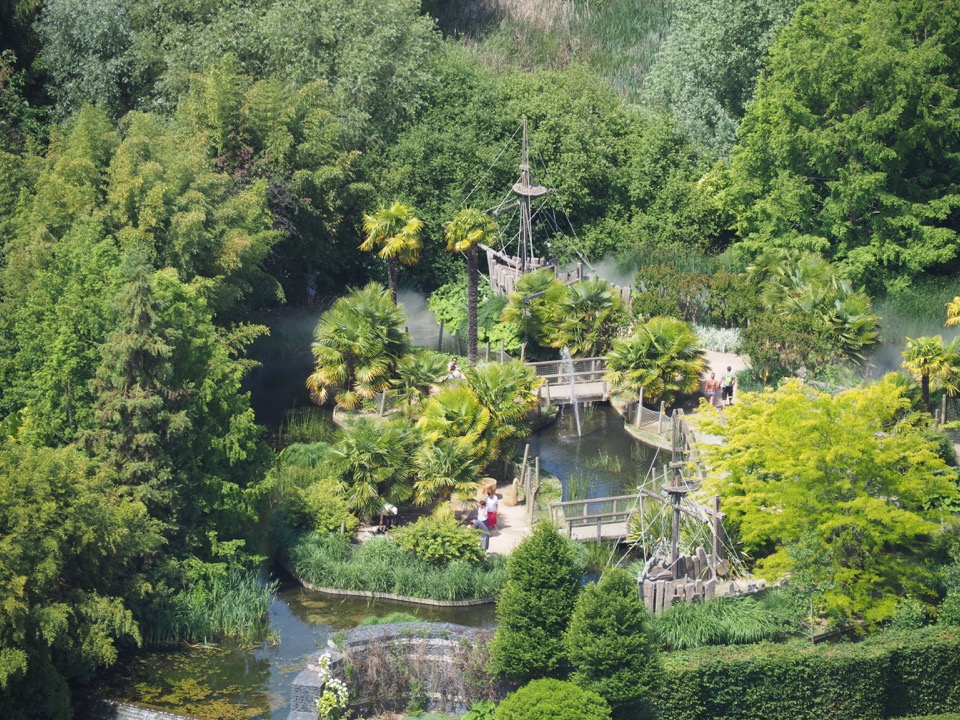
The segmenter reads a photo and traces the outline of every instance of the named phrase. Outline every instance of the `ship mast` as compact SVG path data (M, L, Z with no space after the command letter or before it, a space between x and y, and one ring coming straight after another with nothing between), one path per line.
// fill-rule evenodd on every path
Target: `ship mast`
M532 227L531 198L540 197L550 194L553 190L540 185L532 185L530 178L530 169L528 153L528 128L526 115L522 120L522 147L520 169L521 173L519 181L512 188L517 197L517 202L520 208L520 266L519 270L521 275L526 272L534 257Z

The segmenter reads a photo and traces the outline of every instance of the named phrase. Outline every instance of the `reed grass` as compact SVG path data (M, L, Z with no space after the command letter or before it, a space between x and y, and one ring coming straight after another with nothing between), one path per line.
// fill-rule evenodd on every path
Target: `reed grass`
M309 533L293 538L285 553L295 574L301 579L318 586L371 592L388 593L441 600L476 599L496 595L505 581L505 558L492 556L477 564L457 559L440 568L425 562L384 536L373 538L360 545L352 545L340 536Z
M602 451L596 457L588 459L586 462L587 467L618 473L622 470L622 462L620 457L615 455L610 455Z
M590 486L595 482L596 478L592 473L583 472L579 469L575 469L568 477L566 488L566 501L582 500L586 499Z
M227 640L243 644L258 642L268 635L269 629L268 608L278 588L278 581L268 581L260 572L235 568L223 573L219 573L179 593L160 606L151 609L149 621L141 621L141 628L146 645L165 645L183 642L192 644L221 642Z

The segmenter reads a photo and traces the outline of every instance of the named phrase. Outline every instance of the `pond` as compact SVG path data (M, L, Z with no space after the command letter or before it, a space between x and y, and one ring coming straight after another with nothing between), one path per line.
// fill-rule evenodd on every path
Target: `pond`
M210 720L285 720L289 712L291 685L311 654L325 648L332 634L355 626L370 616L383 617L395 612L407 612L428 621L449 622L478 627L493 627L494 609L492 604L463 608L441 608L386 601L371 603L362 599L325 595L303 589L287 576L270 609L271 640L254 647L236 648L178 648L135 655L124 660L119 667L103 675L89 691L93 695L146 705L158 709Z
M541 470L556 476L562 483L564 500L592 498L634 493L647 475L651 466L669 462L669 454L639 442L625 431L623 418L608 404L580 406L581 436L577 436L575 417L571 406L563 406L556 422L536 432L529 440L531 456L540 456Z

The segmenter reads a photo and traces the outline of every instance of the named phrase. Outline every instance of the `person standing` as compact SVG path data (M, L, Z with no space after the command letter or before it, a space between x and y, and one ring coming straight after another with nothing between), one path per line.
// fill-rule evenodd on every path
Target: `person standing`
M490 531L487 522L488 516L486 508L486 504L484 500L479 500L477 506L476 517L474 521L474 528L479 530L481 533L480 543L482 549L485 553L489 547L489 543Z
M705 381L704 388L704 394L710 405L715 407L716 403L716 395L720 388L720 381L716 379L715 373L711 372L709 378Z
M497 523L497 516L499 501L495 488L492 487L488 489L487 496L485 500L485 506L487 514L487 526L492 531L495 527Z
M722 405L727 406L732 405L733 400L736 377L732 370L731 366L727 366L726 372L724 374L722 380Z

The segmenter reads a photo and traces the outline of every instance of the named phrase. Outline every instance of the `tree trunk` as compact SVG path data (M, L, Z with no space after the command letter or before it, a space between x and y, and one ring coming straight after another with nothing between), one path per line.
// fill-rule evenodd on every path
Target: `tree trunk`
M477 347L478 343L477 314L478 296L478 263L476 246L474 245L466 252L467 266L467 306L468 337L467 352L471 365L476 364L478 357Z
M398 263L396 259L391 259L387 261L388 286L394 302L397 303L398 293L398 281L397 277L398 273Z
M921 386L922 402L928 413L931 412L930 401L930 383L928 374L921 374Z

